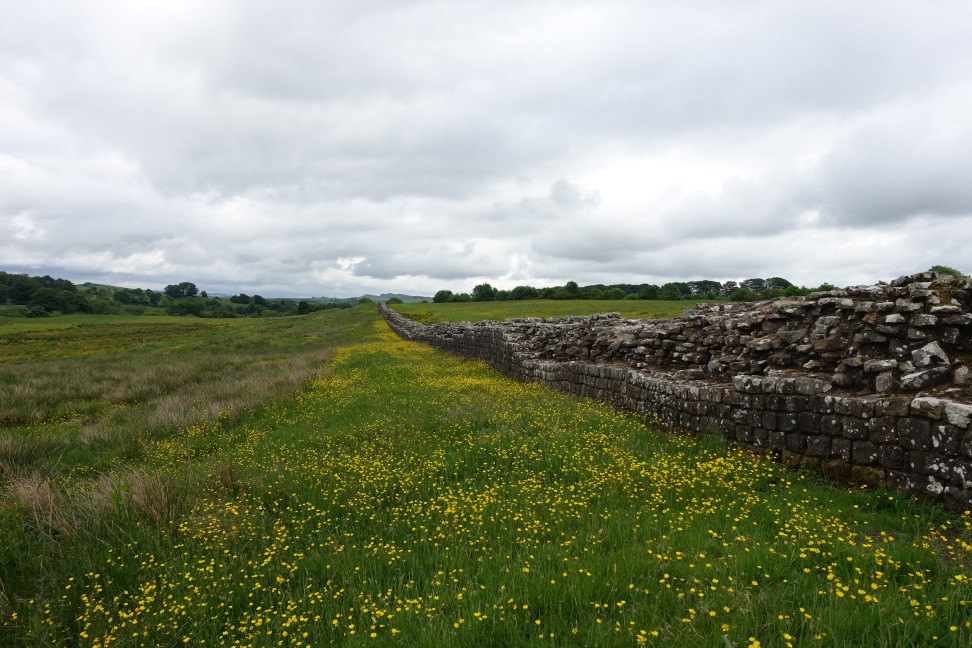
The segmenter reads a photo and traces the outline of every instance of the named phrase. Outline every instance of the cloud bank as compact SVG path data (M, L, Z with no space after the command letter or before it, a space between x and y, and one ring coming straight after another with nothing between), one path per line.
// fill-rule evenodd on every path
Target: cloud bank
M466 290L485 280L497 286L604 283L784 276L797 283L866 283L941 264L972 271L972 44L967 37L972 5L958 1L769 2L483 1L384 0L251 2L79 3L40 1L6 4L0 30L0 269L147 287L189 280L210 291L292 296Z

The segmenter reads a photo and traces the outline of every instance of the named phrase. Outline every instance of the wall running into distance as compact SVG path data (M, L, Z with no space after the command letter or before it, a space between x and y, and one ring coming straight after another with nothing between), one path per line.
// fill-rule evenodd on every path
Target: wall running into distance
M660 417L681 428L700 433L719 433L728 441L766 451L838 479L865 481L928 497L962 511L972 508L972 319L972 280L921 272L880 286L862 286L753 303L701 305L680 317L661 320L626 320L615 314L545 319L525 318L496 322L448 322L426 325L407 319L384 304L378 305L388 325L404 339L418 341L461 356L478 359L518 379L541 382L571 394L600 399L632 411Z

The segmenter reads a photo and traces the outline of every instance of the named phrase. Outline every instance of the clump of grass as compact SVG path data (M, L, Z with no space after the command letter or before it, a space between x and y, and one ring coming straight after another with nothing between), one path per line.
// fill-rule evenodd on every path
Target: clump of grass
M84 521L76 508L68 504L68 495L62 487L56 487L47 477L35 474L10 479L7 491L7 495L12 504L23 512L23 519L32 533L65 540L73 540Z

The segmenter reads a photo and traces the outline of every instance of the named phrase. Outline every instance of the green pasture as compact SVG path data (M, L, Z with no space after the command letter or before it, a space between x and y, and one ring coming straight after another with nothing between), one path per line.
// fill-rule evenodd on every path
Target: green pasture
M633 319L657 319L680 316L686 309L695 308L695 302L684 301L618 300L526 300L522 301L422 303L397 304L390 307L407 317L427 324L442 321L463 321L500 320L524 317L540 317L547 318L617 312L623 317Z
M165 316L149 318L134 316L102 315L75 315L34 320L12 320L0 321L0 362L36 360L74 356L112 353L135 349L153 343L229 326L241 326L241 321L234 319L223 320Z
M20 412L0 419L0 646L197 646L746 646L968 646L972 640L972 519L886 492L837 488L708 438L686 436L665 425L504 377L486 366L396 338L371 304L348 309L185 332L136 349L0 364L0 409ZM506 304L458 305L492 318L556 313L501 311ZM415 304L414 308L449 315L436 304Z

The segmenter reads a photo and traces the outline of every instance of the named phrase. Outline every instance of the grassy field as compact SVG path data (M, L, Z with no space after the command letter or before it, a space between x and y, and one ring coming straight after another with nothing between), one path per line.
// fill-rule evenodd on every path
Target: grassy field
M221 320L178 317L154 317L81 315L38 320L12 320L0 321L0 363L120 352L174 338L181 338L193 333L231 326L241 326L241 321L234 319Z
M557 317L577 315L589 315L608 312L618 312L622 317L636 319L654 319L680 316L686 309L693 308L697 302L683 301L601 300L529 300L525 301L434 303L419 303L399 304L391 307L407 317L427 324L442 321L465 321L474 322L488 319L495 320L522 317Z
M114 376L132 395L112 408L76 415L63 413L66 401L36 399L37 418L5 422L0 525L0 645L8 646L747 646L967 646L972 640L972 520L886 493L837 489L711 440L680 435L659 424L503 377L480 363L465 361L393 336L370 305L236 328L192 333L127 353L21 364L42 373L51 362L72 362L75 372L95 363L102 372L133 355L141 360ZM162 395L140 386L157 378L139 373L140 365L187 376ZM151 417L173 393L195 414L163 425ZM222 386L242 397L226 405L210 402L209 382L220 382L225 370L235 376ZM260 372L302 361L303 370L291 380L268 384ZM115 411L140 412L116 421ZM78 407L97 396L77 396Z

